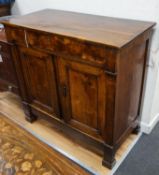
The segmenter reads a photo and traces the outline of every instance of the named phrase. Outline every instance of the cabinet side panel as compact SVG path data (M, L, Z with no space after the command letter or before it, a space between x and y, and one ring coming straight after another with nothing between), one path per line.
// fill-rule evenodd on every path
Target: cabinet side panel
M138 121L140 105L142 93L143 82L146 59L147 59L148 39L141 40L139 38L138 42L135 42L131 44L126 48L125 48L121 51L120 58L118 61L118 74L117 89L118 89L116 101L116 116L115 127L116 125L115 132L115 139L116 143L119 143L130 130L130 128L134 128L137 125Z

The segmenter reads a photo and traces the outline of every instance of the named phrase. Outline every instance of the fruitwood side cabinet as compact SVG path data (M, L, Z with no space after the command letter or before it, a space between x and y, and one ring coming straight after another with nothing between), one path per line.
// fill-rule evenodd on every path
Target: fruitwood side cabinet
M117 149L131 132L138 129L141 99L142 95L145 69L148 53L150 40L154 23L90 15L54 10L44 10L24 16L15 18L4 22L7 38L10 43L14 44L14 60L18 74L21 96L27 120L31 122L35 120L38 116L50 119L55 125L77 141L81 142L89 148L103 155L103 165L111 168L115 162L114 156Z

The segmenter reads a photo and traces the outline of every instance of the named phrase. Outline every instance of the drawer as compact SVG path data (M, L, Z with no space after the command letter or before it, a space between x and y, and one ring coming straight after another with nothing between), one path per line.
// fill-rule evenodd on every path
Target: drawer
M26 33L27 37L28 45L32 47L37 48L49 50L53 50L51 40L51 35L47 34L39 33L40 32L27 31Z
M63 56L67 58L76 59L90 62L95 64L102 65L106 64L106 61L108 57L111 59L110 57L113 57L112 54L113 53L111 49L106 47L106 46L93 43L84 41L85 40L80 40L72 38L66 36L62 36L58 35L45 33L34 31L27 31L27 38L28 44L30 47L42 49L46 51L50 51L59 56Z
M24 29L13 27L15 28L11 27L7 27L9 26L5 27L5 29L8 41L12 43L14 43L25 46L27 45L25 37L25 31Z
M58 36L53 36L51 39L53 47L55 52L60 53L61 51L62 56L66 56L82 60L98 64L104 64L106 57L106 47L104 46L98 45L84 41L85 40L80 40L66 37Z

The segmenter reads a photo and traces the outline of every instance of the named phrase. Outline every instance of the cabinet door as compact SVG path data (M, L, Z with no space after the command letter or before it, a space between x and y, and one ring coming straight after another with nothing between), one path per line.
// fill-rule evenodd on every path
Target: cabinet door
M26 84L27 91L29 98L30 104L35 107L39 109L49 113L59 115L59 109L57 95L57 91L55 78L54 61L53 56L42 52L41 52L25 48L20 48L20 52L22 65Z
M97 138L101 138L101 136L104 136L105 118L105 109L106 103L105 105L106 89L106 77L104 72L102 69L94 67L80 63L71 61L61 58L57 58L58 71L59 77L59 90L61 98L62 110L62 114L66 122L73 127L88 134Z

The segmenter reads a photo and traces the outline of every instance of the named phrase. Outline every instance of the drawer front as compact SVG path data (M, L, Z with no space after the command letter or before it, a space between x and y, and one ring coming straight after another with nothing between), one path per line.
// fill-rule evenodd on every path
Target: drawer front
M43 49L49 51L50 51L59 56L64 56L65 58L69 58L84 61L95 64L100 65L105 65L108 61L108 57L110 60L113 56L114 58L114 50L110 49L103 45L100 45L85 41L67 37L68 36L61 36L53 34L48 34L40 32L34 31L27 31L27 38L28 44L30 47Z
M27 37L28 45L31 47L38 48L46 50L53 50L51 40L51 35L47 34L42 34L38 32L27 31L26 33Z
M15 43L20 45L27 46L26 38L25 34L25 30L20 28L10 27L6 26L8 27L5 27L6 34L7 36L7 40L12 43Z
M71 38L66 36L62 36L55 34L41 32L37 31L33 31L28 29L23 29L9 26L5 27L8 41L14 43L28 47L39 49L43 50L43 51L52 53L58 56L61 56L66 58L67 59L77 60L77 61L94 65L95 66L100 66L109 71L110 72L114 73L116 68L116 58L117 52L114 48L110 48L104 45L102 45L83 40L80 40L75 38Z

